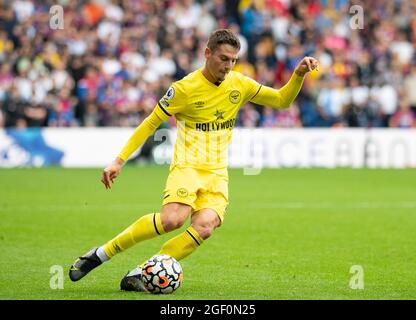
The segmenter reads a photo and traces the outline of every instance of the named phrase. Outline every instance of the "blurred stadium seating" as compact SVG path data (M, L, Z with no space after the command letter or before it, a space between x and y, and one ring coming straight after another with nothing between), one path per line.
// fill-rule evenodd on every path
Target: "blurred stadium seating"
M258 127L415 127L416 95L416 1L371 0L358 3L364 10L364 29L353 29L349 26L352 15L349 10L354 3L346 0L226 0L199 1L195 0L99 0L85 1L63 0L18 0L14 1L0 0L0 127L115 127L135 127L143 120L172 81L177 80L203 64L203 50L209 33L216 28L230 28L239 33L243 45L239 62L235 69L248 75L267 85L278 87L285 83L297 62L305 55L312 55L319 59L321 66L319 72L311 74L293 107L284 111L277 111L253 105L244 106L236 126ZM50 7L57 4L64 8L64 29L50 29Z

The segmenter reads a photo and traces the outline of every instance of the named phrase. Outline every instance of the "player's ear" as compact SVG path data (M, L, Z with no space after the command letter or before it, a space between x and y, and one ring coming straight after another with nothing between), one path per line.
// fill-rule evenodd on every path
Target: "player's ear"
M207 59L211 56L212 52L208 47L205 48L205 54L204 52L205 55L206 60Z

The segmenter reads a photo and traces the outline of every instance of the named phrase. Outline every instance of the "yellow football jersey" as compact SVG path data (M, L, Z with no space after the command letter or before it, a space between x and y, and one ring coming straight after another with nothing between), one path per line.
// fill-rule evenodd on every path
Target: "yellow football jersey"
M200 69L198 69L177 82L174 82L165 95L159 102L157 110L161 117L175 115L177 123L177 137L171 166L194 167L211 170L225 168L227 163L228 146L230 142L232 133L240 106L246 103L255 97L261 87L259 83L237 72L231 71L220 85L214 84L207 80Z

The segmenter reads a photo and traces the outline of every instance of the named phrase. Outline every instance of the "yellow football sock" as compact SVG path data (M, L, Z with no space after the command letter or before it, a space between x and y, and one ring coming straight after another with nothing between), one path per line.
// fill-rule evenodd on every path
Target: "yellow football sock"
M190 254L198 248L202 244L204 240L200 237L197 231L191 226L186 230L186 231L173 238L169 240L163 244L161 250L156 254L165 254L169 255L173 257L178 261L184 258ZM147 260L138 266L140 269L147 261Z
M149 239L161 234L165 233L161 220L160 213L151 213L140 218L121 233L111 240L104 245L104 250L107 256L111 258L118 253L123 251L129 248L135 244L144 240Z

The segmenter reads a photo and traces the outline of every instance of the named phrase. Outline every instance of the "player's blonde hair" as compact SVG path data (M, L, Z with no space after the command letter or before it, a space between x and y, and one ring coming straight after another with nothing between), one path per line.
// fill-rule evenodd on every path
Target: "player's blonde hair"
M220 29L213 31L210 35L208 41L207 46L211 51L215 51L220 45L224 44L228 44L235 48L239 50L241 46L238 38L231 30L227 29Z

